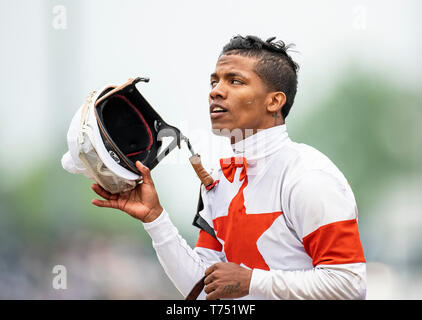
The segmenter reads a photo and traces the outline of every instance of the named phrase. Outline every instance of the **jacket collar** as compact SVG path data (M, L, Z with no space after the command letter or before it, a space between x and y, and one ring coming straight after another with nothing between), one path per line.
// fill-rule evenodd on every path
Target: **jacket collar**
M266 157L278 151L290 140L288 136L287 129L285 124L277 126L266 129L260 130L259 129L257 133L231 145L234 155L244 157L248 160L248 162L261 159Z

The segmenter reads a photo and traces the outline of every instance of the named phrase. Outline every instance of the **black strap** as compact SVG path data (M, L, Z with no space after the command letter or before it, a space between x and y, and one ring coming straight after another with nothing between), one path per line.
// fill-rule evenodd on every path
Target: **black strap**
M185 299L186 300L196 300L203 289L205 285L204 283L205 277L205 276L199 280L192 289L188 295Z
M212 236L217 239L216 235L214 230L203 217L199 214L204 208L203 200L202 199L201 192L200 190L196 214L195 216L192 224L196 227L197 227L205 231Z
M200 189L196 214L195 216L192 224L197 227L205 231L215 238L216 238L215 232L213 229L207 222L199 213L200 212L204 209L204 206L201 194L201 190ZM187 296L185 300L196 300L199 295L202 291L205 285L204 283L205 277L205 276L199 280L195 285Z

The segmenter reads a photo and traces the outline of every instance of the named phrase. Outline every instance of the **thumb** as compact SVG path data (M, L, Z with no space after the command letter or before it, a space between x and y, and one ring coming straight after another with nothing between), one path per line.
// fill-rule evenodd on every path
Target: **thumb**
M143 182L144 183L150 184L153 183L153 180L152 180L149 168L145 166L138 160L137 160L135 164L137 168L141 173L142 174Z

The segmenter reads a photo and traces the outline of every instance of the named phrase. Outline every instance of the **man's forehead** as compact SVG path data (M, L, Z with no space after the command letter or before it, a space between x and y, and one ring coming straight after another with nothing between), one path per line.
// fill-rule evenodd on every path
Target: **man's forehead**
M218 60L217 60L215 72L212 74L224 73L231 72L246 73L254 72L254 68L256 63L256 59L254 58L233 54L231 55L224 55L220 56Z

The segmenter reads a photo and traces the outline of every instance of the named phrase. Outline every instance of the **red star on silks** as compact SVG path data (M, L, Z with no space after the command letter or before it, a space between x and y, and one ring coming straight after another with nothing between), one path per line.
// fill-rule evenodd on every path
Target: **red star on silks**
M271 226L276 218L282 214L282 211L269 213L247 214L244 204L244 198L243 191L248 183L248 178L246 174L247 164L245 158L242 165L234 165L233 157L230 165L228 165L220 161L224 174L231 183L234 177L233 171L238 167L243 167L241 173L240 180L244 179L243 183L236 195L230 203L227 216L219 217L213 220L215 230L218 237L224 241L224 251L226 255L227 261L245 265L250 268L255 268L269 270L269 267L260 253L257 247L257 241L262 234Z

